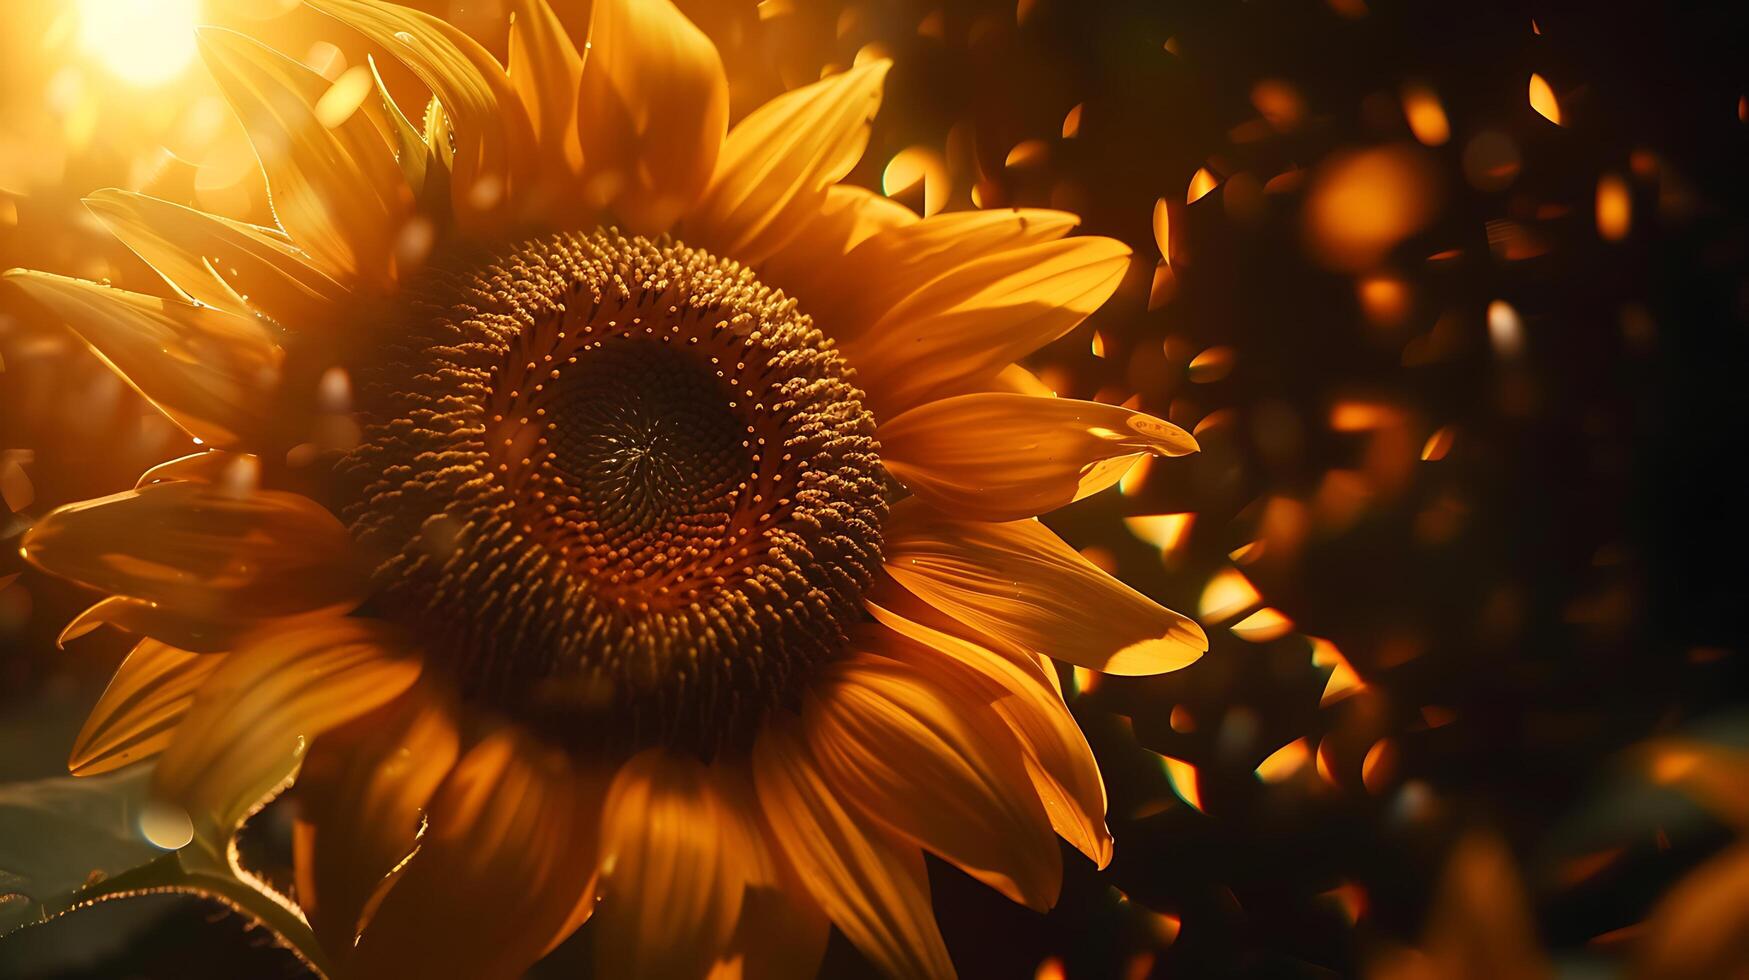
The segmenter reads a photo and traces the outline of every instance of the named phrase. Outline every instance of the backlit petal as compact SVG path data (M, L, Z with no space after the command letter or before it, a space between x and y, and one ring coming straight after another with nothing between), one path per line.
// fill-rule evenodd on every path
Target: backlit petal
M232 445L247 433L261 428L269 414L268 397L277 381L280 352L257 322L216 309L191 305L40 272L12 270L5 277L66 322L131 386L187 431L211 445Z
M381 977L462 977L495 980L515 978L581 922L591 904L602 788L599 782L578 775L563 754L509 729L499 729L467 751L439 789L429 808L429 825L417 851L371 918L348 965L347 975L365 980Z
M321 330L332 322L335 307L346 300L347 290L271 231L124 190L106 188L85 199L85 205L105 223L118 238L191 299L238 314L259 311L292 330Z
M203 684L152 776L153 795L184 808L195 824L196 838L220 854L240 820L286 782L312 739L397 697L419 677L420 665L385 623L357 618L337 618L288 628L272 627L245 638Z
M728 118L728 90L721 60L712 42L668 0L596 0L592 11L588 56L582 77L578 119L585 166L585 199L591 206L611 211L630 231L648 235L662 233L691 208L710 179L721 149Z
M1036 520L990 523L957 520L937 514L913 499L894 506L884 540L886 569L901 585L933 606L982 632L1041 655L1113 674L1146 675L1179 669L1197 660L1207 648L1206 636L1195 622L1161 606L1093 565Z
M871 326L840 341L846 357L857 371L879 417L890 417L921 402L987 385L1006 365L1070 331L1114 292L1128 267L1130 250L1119 241L1096 237L1080 237L1005 250L953 268L880 314Z
M869 124L879 107L882 85L892 62L878 59L778 96L749 114L726 137L711 184L686 220L686 238L698 245L747 264L759 264L801 231L808 218L822 210L828 190L853 169L868 142Z
M388 145L366 114L355 112L332 128L319 119L314 108L331 85L322 75L252 39L230 31L204 27L198 35L207 64L247 130L266 175L275 215L296 243L334 273L384 285L393 281L394 241L413 201Z
M810 744L826 777L871 818L949 861L1013 899L1042 912L1054 905L1061 880L1061 857L1046 814L1021 763L1019 746L984 701L959 698L900 661L862 654L832 665L805 701L804 720ZM862 631L852 639L862 649L893 634Z
M180 650L150 638L139 642L121 664L78 734L69 759L69 771L78 776L98 775L155 756L166 748L201 685L225 659L222 655L203 655Z
M1104 461L1147 453L1173 457L1196 451L1198 445L1187 432L1163 420L1122 407L1093 402L992 392L959 396L926 403L884 422L879 429L884 466L924 501L942 511L992 521L1011 521L1044 513L1114 485L1124 468L1096 465Z
M171 482L61 507L43 518L21 540L23 556L44 570L110 593L151 601L182 614L210 616L221 621L282 617L336 606L349 607L365 595L364 574L354 566L351 540L343 526L328 511L306 497L275 490L230 494L194 482Z
M602 977L703 978L726 947L740 915L745 877L738 850L743 847L703 764L687 755L651 748L622 764L608 793L602 816L600 904L596 922L596 973Z
M818 768L792 717L769 719L755 746L753 768L761 805L772 832L810 893L849 940L886 972L897 977L949 978L955 975L933 914L921 851L851 812Z

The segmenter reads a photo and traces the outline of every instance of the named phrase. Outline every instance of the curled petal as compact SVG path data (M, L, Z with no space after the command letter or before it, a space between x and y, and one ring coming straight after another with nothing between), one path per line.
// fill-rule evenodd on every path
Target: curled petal
M5 277L66 322L131 386L185 430L211 445L226 446L263 427L269 415L268 396L277 380L281 351L255 321L213 308L191 305L40 272L12 270Z
M935 513L912 499L895 506L884 539L887 572L909 591L936 608L983 633L1041 655L1117 675L1147 675L1179 669L1196 661L1207 649L1207 638L1196 622L1163 607L1093 565L1036 520L993 523L954 520Z
M1117 406L1078 400L989 392L947 398L919 406L881 424L882 463L926 503L943 511L990 521L1011 521L1044 513L1114 485L1127 467L1099 466L1106 461L1148 454L1179 456L1198 450L1191 434L1161 419Z
M419 677L420 661L407 653L386 623L356 618L337 618L286 628L269 628L244 639L201 687L153 775L153 794L187 810L195 826L197 839L220 854L240 821L288 780L310 740L397 697Z
M830 188L852 170L867 144L870 123L878 109L884 80L892 62L876 59L842 73L780 95L748 115L727 135L711 184L687 219L687 234L704 247L748 264L760 263L801 232L808 218L822 210Z
M844 935L888 974L901 977L952 978L955 974L933 915L923 857L918 849L853 815L815 762L793 718L774 718L764 727L754 749L753 772L765 820L808 891Z
M202 655L178 649L152 639L141 640L123 661L76 737L68 764L70 773L79 776L99 775L157 755L166 748L201 686L224 660L223 655Z
M264 490L234 496L197 483L174 481L62 507L44 517L22 539L23 556L46 571L110 593L154 602L172 612L230 621L284 617L332 607L349 608L365 595L365 578L352 559L352 543L344 527L329 512L305 496Z
M596 0L592 10L588 57L582 74L578 114L585 171L585 200L594 207L610 210L634 232L649 235L662 233L691 208L710 179L722 145L728 117L728 87L715 45L668 0Z

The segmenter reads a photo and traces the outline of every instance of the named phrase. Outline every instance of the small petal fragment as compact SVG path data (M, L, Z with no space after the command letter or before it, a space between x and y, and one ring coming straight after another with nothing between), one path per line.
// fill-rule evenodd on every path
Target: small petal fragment
M99 775L157 755L167 747L200 687L224 660L223 655L202 655L171 647L154 639L140 640L120 666L76 737L67 767L76 776Z
M754 749L753 768L760 802L769 826L810 893L849 940L889 974L901 977L952 978L955 973L934 918L922 855L915 846L900 841L850 814L811 756L794 718L777 718L767 724Z
M195 306L40 272L12 270L5 277L65 321L130 385L188 432L213 446L229 446L262 426L269 413L267 398L277 380L281 352L256 322L217 309Z
M590 205L611 211L633 231L647 236L662 233L692 207L709 182L721 149L728 118L728 87L716 46L668 0L596 0L592 11L588 58L580 81L579 124L585 168L585 199Z
M397 697L419 677L420 665L385 623L359 618L337 618L289 628L269 628L244 639L203 685L153 775L153 795L182 807L194 822L197 838L220 855L240 821L290 777L310 740Z
M853 169L867 144L870 123L878 110L884 79L892 64L887 59L876 59L842 73L780 95L748 115L728 135L716 164L715 177L687 221L687 234L700 245L748 264L759 264L800 232L808 219L822 209L829 189Z
M884 423L879 430L884 466L923 500L942 511L993 521L1010 521L1045 513L1116 484L1124 469L1097 464L1148 452L1163 456L1181 456L1198 450L1194 438L1175 425L1131 409L1094 402L999 393L978 393L926 403Z
M1062 873L1061 858L1047 817L1020 762L1020 750L1000 721L983 702L958 699L903 663L863 653L833 665L805 702L804 722L820 767L844 795L856 801L869 818L939 855L1016 901L1043 913L1055 903Z
M1179 669L1199 659L1209 644L1197 623L1159 605L1093 565L1036 520L990 523L955 520L937 514L909 499L893 508L884 544L887 572L913 594L971 627L1035 653L1116 675L1147 675Z

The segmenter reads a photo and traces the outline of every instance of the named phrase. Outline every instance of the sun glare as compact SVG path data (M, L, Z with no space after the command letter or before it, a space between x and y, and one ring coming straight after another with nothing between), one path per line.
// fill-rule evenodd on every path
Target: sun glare
M191 62L196 52L194 31L198 18L198 0L78 0L79 38L82 48L113 74L130 83L145 86L161 84L178 76Z

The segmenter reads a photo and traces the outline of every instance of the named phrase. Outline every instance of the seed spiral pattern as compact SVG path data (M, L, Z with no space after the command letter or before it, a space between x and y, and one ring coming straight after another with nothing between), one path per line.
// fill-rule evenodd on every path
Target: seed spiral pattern
M767 710L791 700L816 666L840 654L880 555L880 527L886 508L874 424L843 360L794 302L760 284L748 270L694 248L605 232L554 235L489 253L455 254L433 263L408 290L390 343L356 371L365 438L337 467L349 503L341 509L361 544L378 556L379 605L421 635L432 662L468 697L512 714L550 738L574 747L672 745L709 755L745 747Z

